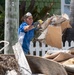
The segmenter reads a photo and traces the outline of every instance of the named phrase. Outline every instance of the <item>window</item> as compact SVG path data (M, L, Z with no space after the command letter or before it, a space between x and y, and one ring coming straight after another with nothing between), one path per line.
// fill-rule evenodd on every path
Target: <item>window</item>
M65 0L65 4L70 4L70 0Z
M61 14L65 13L69 15L70 15L70 1L72 0L61 0Z

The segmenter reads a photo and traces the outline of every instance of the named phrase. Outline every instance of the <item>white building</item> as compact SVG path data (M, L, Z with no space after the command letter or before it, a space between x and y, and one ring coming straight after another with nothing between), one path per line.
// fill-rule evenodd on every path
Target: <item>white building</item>
M65 13L69 15L70 15L70 1L72 0L61 0L61 14Z

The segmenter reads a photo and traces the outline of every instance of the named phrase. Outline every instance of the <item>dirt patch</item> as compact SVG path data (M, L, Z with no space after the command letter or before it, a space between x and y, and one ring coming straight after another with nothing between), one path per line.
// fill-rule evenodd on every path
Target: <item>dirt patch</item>
M19 75L21 75L19 71L19 67L17 61L15 59L14 55L0 55L0 75L5 75L8 70L11 71L11 70L15 70L18 74Z

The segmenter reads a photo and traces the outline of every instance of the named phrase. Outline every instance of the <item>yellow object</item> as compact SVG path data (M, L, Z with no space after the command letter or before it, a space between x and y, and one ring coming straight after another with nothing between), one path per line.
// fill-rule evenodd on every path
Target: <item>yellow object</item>
M42 24L44 22L41 20L42 19L38 20L39 24Z

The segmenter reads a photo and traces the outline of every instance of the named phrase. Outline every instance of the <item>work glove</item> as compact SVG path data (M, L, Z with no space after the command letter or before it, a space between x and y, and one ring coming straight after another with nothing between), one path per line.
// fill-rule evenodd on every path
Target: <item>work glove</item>
M41 20L39 20L32 25L36 28L38 28L42 26L40 25L44 22Z

